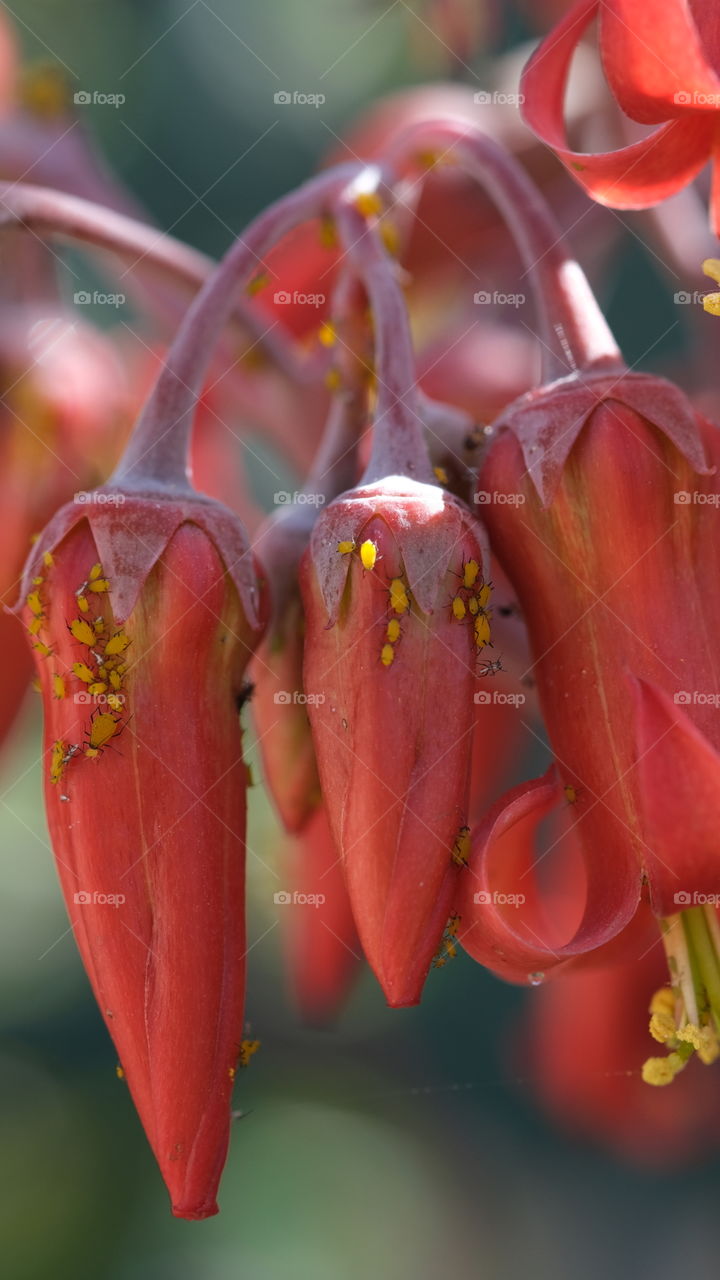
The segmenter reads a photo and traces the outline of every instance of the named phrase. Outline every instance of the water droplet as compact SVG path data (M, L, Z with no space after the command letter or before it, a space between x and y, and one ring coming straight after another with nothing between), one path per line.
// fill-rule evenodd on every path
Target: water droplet
M540 971L536 971L527 975L528 981L531 986L538 986L542 984L545 978L544 972Z

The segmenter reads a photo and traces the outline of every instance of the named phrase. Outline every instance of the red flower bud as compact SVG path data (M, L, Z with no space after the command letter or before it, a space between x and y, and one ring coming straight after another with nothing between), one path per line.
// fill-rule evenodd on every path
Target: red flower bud
M458 866L452 850L467 821L468 781L475 707L473 697L482 650L489 641L489 586L482 577L485 558L481 529L464 506L437 487L396 476L353 490L329 506L319 518L300 574L306 619L305 686L323 792L364 950L392 1006L417 1002L449 915Z
M215 1195L228 1144L232 1086L243 1027L245 933L244 900L245 768L235 701L254 640L259 605L250 559L233 515L201 497L125 492L118 486L89 495L93 501L61 510L38 543L26 572L21 605L38 664L45 714L45 798L50 831L68 911L90 981L178 1217L200 1218L216 1212Z

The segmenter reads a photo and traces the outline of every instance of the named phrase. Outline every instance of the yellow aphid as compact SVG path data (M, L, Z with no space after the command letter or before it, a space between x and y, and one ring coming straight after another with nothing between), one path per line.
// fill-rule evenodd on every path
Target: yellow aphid
M456 620L462 620L466 615L466 605L461 596L457 595L452 599L452 609L453 615Z
M122 1067L119 1063L116 1067L116 1074L117 1078L121 1080L125 1078L125 1074Z
M261 1042L257 1040L244 1039L240 1045L238 1060L238 1065L244 1068L248 1066L251 1058L259 1049Z
M234 1081L236 1074L236 1069L233 1065L228 1068L228 1074L230 1081Z
M461 919L460 914L452 914L449 919L446 928L446 933L451 937L456 937L457 935Z
M384 666L388 667L394 662L395 652L393 645L387 642L382 648L381 653L381 661Z
M44 580L43 576L41 575L32 579L33 586L40 586L43 584Z
M51 552L45 551L43 554L43 562L46 567L51 567L54 563L54 558Z
M470 826L462 826L455 840L452 851L452 859L455 864L463 867L467 867L470 851Z
M89 583L89 590L96 593L104 593L108 591L110 586L109 579L105 578L97 578L97 579Z
M463 569L463 586L469 589L473 587L479 573L480 569L479 563L475 560L471 559L464 564Z
M566 800L570 804L575 804L577 800L577 790L571 785L569 784L564 786L564 792Z
M77 601L78 607L82 613L87 613L89 609L89 604L87 598L83 595L77 596Z
M330 391L339 391L342 385L342 380L339 372L336 368L331 368L326 371L324 375L324 386Z
M446 470L441 467L437 466L433 468L435 477L441 485L448 485L448 475Z
M492 585L489 583L484 583L480 588L477 594L477 599L478 603L481 608L486 608L489 603L492 592Z
M93 581L100 577L102 573L102 565L100 562L96 562L92 567L88 575L88 581Z
M356 210L364 217L376 216L382 212L383 207L383 203L381 198L377 192L361 192L356 197L354 202Z
M336 332L334 327L330 322L326 321L319 327L318 336L319 342L326 347L332 347L336 341Z
M95 634L88 622L79 618L72 621L69 625L69 629L73 637L81 643L89 647L93 646L95 642Z
M105 657L123 653L130 643L130 637L123 631L118 631L107 642L104 651Z
M405 584L402 579L396 578L391 581L389 587L391 608L396 613L401 614L407 611L409 607L409 599Z
M480 607L477 598L473 596L468 599L468 609L470 614L474 616L478 614Z
M489 620L485 614L480 613L475 617L474 624L474 628L475 640L477 648L481 648L490 643L491 634Z
M107 688L107 684L101 681L89 685L88 690L89 693L94 696L98 696L105 693Z
M110 693L107 697L107 703L114 711L121 711L123 704L123 699L116 694Z
M250 280L246 287L246 294L251 297L259 293L262 289L266 287L269 282L269 277L267 273L261 273Z
M92 684L95 680L95 674L85 663L77 662L72 665L72 670L78 679L87 684Z
M53 693L56 698L61 699L66 696L66 690L65 681L62 675L54 673L52 677L52 681Z
M45 621L43 617L36 617L30 622L27 629L31 635L37 635L43 626Z
M400 637L401 630L399 621L396 619L391 619L387 625L386 636L387 641L395 644Z
M372 540L368 539L360 545L360 555L363 566L367 571L373 570L377 559L377 546Z
M34 643L33 648L39 652L42 656L47 657L51 656L52 651L50 647L43 643L38 641Z
M85 754L88 758L94 758L98 756L101 750L119 729L119 723L114 716L108 713L102 712L92 718L88 738L88 744Z
M49 777L52 784L57 784L62 776L66 754L66 745L62 740L58 740L53 743L51 758Z
M43 605L40 596L39 591L33 591L28 594L26 602L32 614L39 618L43 613Z
M98 617L93 620L93 625L96 635L100 634L104 631L105 625L104 620L102 617Z
M355 542L350 540L346 540L338 543L337 549L338 553L343 555L348 554L354 551L356 546Z
M115 690L120 689L122 684L121 678L117 670L111 670L109 673L109 679L110 683Z
M320 220L319 235L321 245L326 248L334 248L338 245L338 240L336 228L334 220L330 217L326 215Z

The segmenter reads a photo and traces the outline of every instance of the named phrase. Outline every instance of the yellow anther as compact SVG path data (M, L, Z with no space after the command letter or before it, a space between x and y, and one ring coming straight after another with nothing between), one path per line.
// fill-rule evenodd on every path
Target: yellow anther
M88 622L79 618L72 621L69 625L69 629L73 637L78 641L88 647L92 647L95 643L95 634Z
M672 1053L664 1057L652 1057L646 1060L642 1068L642 1078L645 1083L656 1086L664 1086L670 1084L686 1064L679 1054Z
M357 210L362 216L366 218L379 215L383 209L383 203L380 195L376 192L361 192L356 197L354 203Z
M402 579L396 578L391 581L389 586L390 598L390 604L393 612L400 614L405 613L409 607L409 599L405 584Z
M61 699L66 696L66 690L64 678L60 674L54 673L52 677L52 681L53 693L56 698Z
M691 1045L705 1065L709 1065L716 1060L720 1052L717 1035L709 1025L701 1027L691 1023L687 1023L675 1032L677 1039Z
M376 544L372 540L368 539L360 545L360 555L363 566L365 570L370 571L374 569L376 562L378 549Z
M335 343L337 339L335 328L332 323L325 321L320 327L318 334L319 343L326 347L332 347Z
M384 666L388 667L394 662L395 652L393 645L387 642L382 648L381 653L381 661Z
M395 644L400 637L401 631L400 622L396 619L391 619L387 625L386 634L386 639L390 642Z
M649 1030L652 1037L659 1043L664 1043L676 1037L676 1028L674 1018L664 1013L653 1013L650 1019L649 1026Z
M354 551L356 546L355 542L351 540L346 540L338 543L337 549L338 553L343 555L348 554Z
M703 299L703 307L706 312L715 315L720 315L720 293L716 292L712 292L705 295ZM718 283L720 284L720 259L710 258L704 261L702 265L703 272Z
M463 569L463 586L468 589L473 587L478 576L480 569L479 563L475 560L471 559L464 564Z
M454 618L458 620L464 619L466 615L466 605L461 596L457 595L452 599L452 610Z
M652 1014L665 1014L669 1016L674 1016L675 1006L675 997L671 988L666 986L659 989L654 993L650 1002L649 1011Z

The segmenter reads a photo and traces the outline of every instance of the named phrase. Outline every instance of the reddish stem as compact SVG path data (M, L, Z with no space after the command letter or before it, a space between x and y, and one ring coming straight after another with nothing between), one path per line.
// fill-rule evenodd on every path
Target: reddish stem
M238 289L246 285L271 247L299 223L322 216L339 192L356 176L362 166L355 164L337 167L322 174L277 201L260 214L236 240L193 301L171 347L121 461L107 484L144 488L148 484L187 488L190 481L188 455L193 417L218 338L233 309Z
M375 374L377 382L377 399L373 425L372 452L361 483L366 484L390 475L400 475L435 483L424 437L423 424L419 408L414 355L406 303L395 275L395 267L384 248L377 231L356 208L350 191L336 211L338 231L346 253L367 293L372 313L375 342Z
M532 282L542 333L543 354L542 381L550 382L576 371L624 369L624 362L582 270L567 249L561 231L544 199L520 165L495 141L463 121L451 118L425 121L409 127L395 141L388 158L391 165L407 170L423 152L439 152L437 160L457 163L481 184L498 207L515 239Z

